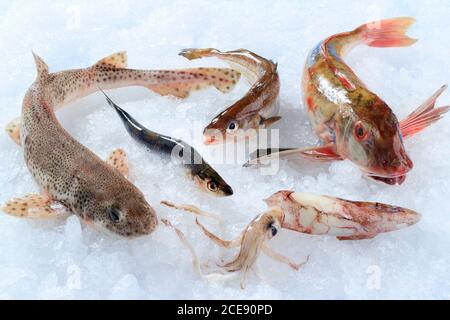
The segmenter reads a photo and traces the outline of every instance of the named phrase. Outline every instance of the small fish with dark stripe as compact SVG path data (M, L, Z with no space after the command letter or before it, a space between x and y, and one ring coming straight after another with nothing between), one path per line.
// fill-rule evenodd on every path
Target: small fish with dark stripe
M129 114L112 101L106 93L102 91L109 105L115 109L129 134L136 140L155 152L169 155L176 156L177 160L181 160L182 165L186 168L189 175L203 192L204 191L215 196L230 196L234 193L232 189L225 181L201 156L195 149L185 142L179 139L157 133L146 128Z

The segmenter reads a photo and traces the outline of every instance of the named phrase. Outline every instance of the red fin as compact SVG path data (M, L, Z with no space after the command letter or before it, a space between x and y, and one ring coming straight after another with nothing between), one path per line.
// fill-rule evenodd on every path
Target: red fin
M372 22L361 26L356 30L361 33L362 41L369 46L376 47L400 47L409 46L415 43L417 40L409 37L404 34L415 21L415 18L406 17L402 17Z
M447 87L447 85L444 85L433 95L405 119L400 122L400 129L403 137L408 137L413 135L421 131L433 123L439 120L445 112L446 113L450 108L450 106L446 106L437 108L434 108L437 99L443 92Z
M303 157L318 161L324 161L343 160L342 157L335 152L334 144L328 144L330 145L321 146L313 148L304 149L300 152Z

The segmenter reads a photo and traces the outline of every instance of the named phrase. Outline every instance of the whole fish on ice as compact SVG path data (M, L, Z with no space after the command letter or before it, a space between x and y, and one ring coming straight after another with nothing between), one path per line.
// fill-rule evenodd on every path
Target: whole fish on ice
M247 165L256 163L267 155L268 157L298 155L311 159L324 161L348 159L357 165L369 177L388 184L401 184L414 165L405 150L403 139L419 132L437 120L448 111L449 107L434 108L437 99L447 87L441 87L436 93L404 120L399 122L389 106L377 95L369 90L342 59L343 54L360 43L373 47L402 47L411 45L417 41L404 34L415 20L411 18L393 18L363 25L352 31L333 35L318 44L307 59L302 82L304 101L310 121L314 130L323 142L322 146L305 149L281 149L279 153L271 150L258 150Z
M106 89L130 86L143 86L163 95L169 94L179 97L186 97L191 91L212 85L225 93L232 88L231 77L227 77L224 73L235 77L239 74L232 69L209 68L201 68L178 70L140 70L126 69L127 57L125 52L119 52L103 59L89 68L50 73L46 64L40 57L34 55L38 73L37 78L24 96L21 118L10 123L6 129L11 138L23 147L25 163L42 190L42 194L35 194L11 200L2 208L6 213L16 216L33 218L50 217L69 211L75 213L87 222L124 236L137 236L151 233L157 225L157 217L155 211L146 201L143 194L124 176L128 172L126 154L121 150L115 150L105 162L69 135L57 120L54 110L70 102L99 90L99 86ZM216 79L219 75L224 79L220 82Z
M187 169L188 174L194 182L198 185L199 189L209 194L220 197L225 196L230 196L234 193L232 189L225 181L202 157L192 146L181 140L157 133L146 128L129 114L115 103L103 92L109 105L114 108L122 121L126 129L133 138L150 149L160 153L176 157L175 160L181 160L182 165Z
M250 51L242 49L232 51L222 52L216 49L209 48L207 49L186 49L181 51L180 55L190 60L206 57L215 57L228 63L232 68L240 71L252 86L246 95L217 115L204 130L204 144L211 144L219 143L228 139L233 140L237 138L243 138L254 135L259 128L267 128L282 118L276 115L280 84L277 68L277 64Z

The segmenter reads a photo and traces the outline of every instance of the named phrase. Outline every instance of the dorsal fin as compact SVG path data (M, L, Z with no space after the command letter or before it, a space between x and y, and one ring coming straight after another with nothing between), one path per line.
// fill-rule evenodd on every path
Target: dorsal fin
M35 62L38 76L39 77L47 76L49 73L49 69L47 65L43 60L43 59L36 54L37 53L32 52L34 57Z
M94 66L95 67L105 66L106 67L116 69L120 69L127 68L128 63L128 59L126 51L121 51L112 54L98 61Z

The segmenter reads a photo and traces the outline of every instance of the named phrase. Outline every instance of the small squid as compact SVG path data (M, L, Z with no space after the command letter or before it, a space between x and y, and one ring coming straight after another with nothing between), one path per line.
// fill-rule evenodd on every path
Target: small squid
M268 246L266 242L278 234L281 229L287 229L298 232L314 235L326 235L335 236L340 240L355 240L370 239L381 233L397 230L417 223L421 217L419 213L405 208L374 202L363 202L351 201L328 196L322 196L306 193L300 193L292 191L279 191L263 201L270 207L267 211L259 215L249 223L239 237L230 241L224 240L212 233L196 219L196 223L207 237L217 244L225 248L240 247L239 253L233 260L220 266L227 272L242 271L241 288L245 288L245 284L249 273L253 268L257 259L261 252L273 259L288 265L293 269L297 270L309 260L300 263L294 263L291 259L276 252ZM188 211L205 216L210 215L191 205L176 206L167 202L162 202L168 206Z

